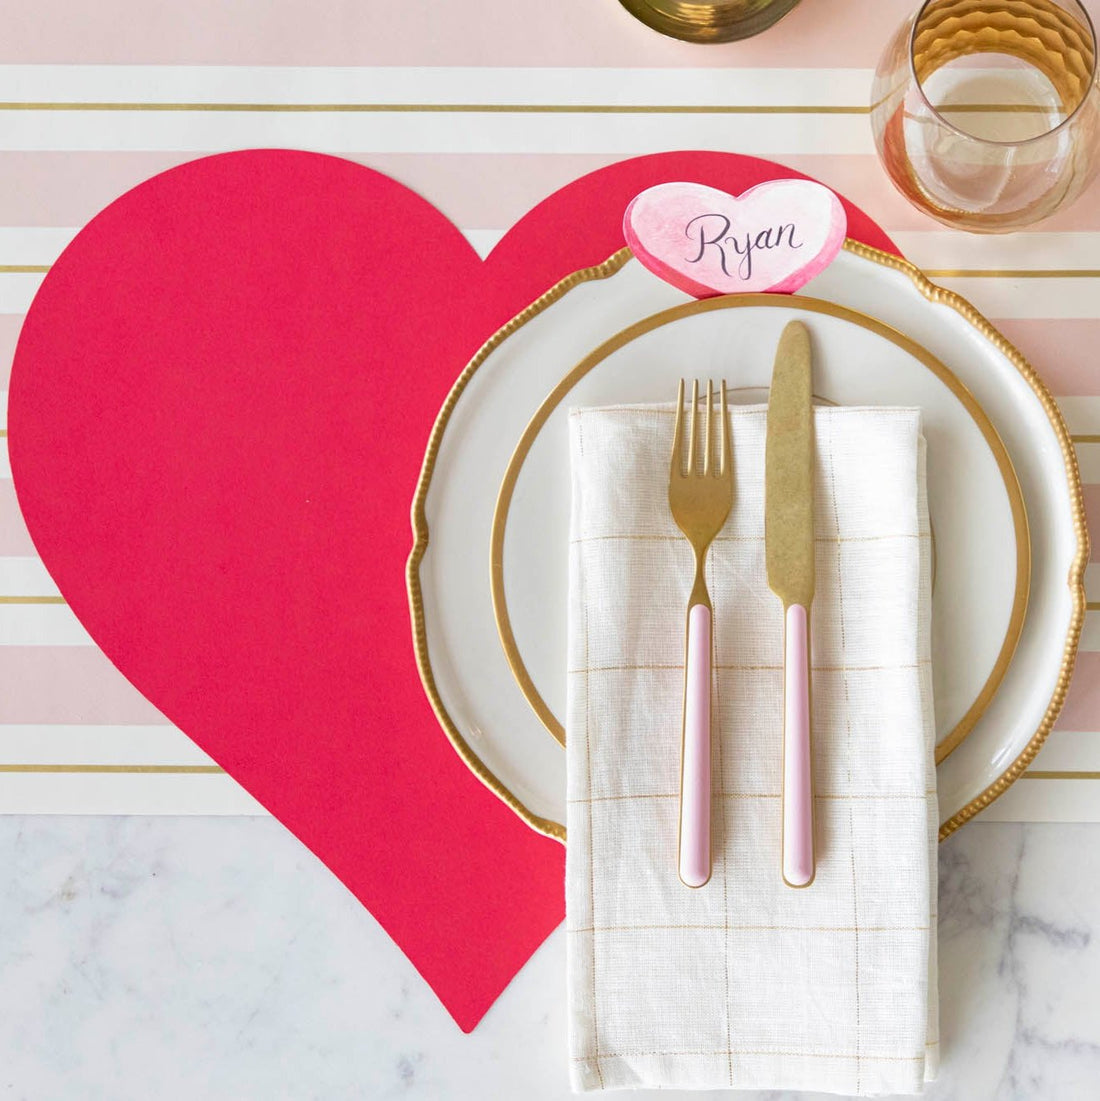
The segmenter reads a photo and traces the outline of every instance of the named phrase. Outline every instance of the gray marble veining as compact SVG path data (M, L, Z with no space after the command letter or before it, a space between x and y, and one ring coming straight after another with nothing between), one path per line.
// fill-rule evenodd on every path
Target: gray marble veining
M268 819L10 817L0 821L0 1094L25 1101L200 1101L409 1098L415 1101L562 1101L569 1097L565 1061L564 938L557 931L535 955L472 1035L463 1035L375 921L315 859L276 823ZM925 1094L932 1101L1098 1101L1100 1091L1100 826L970 824L940 848L941 1075ZM666 1091L628 1095L641 1099L719 1097ZM737 1094L752 1101L794 1101L794 1094Z

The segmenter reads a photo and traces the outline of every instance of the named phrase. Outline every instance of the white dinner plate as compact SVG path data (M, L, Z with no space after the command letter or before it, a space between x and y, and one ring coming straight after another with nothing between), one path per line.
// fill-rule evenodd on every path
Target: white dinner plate
M413 510L416 541L407 571L417 653L423 683L443 728L468 765L534 828L564 840L564 710L569 481L566 418L570 406L670 401L681 375L723 378L747 401L765 397L779 332L790 319L803 319L813 333L815 394L844 405L919 405L928 446L928 490L934 542L933 657L942 835L946 836L1008 787L1034 755L1057 715L1071 671L1084 610L1083 576L1087 548L1079 481L1068 433L1049 394L1018 352L962 299L928 282L915 267L850 241L834 263L796 296L750 295L695 301L648 272L624 250L599 267L573 274L495 334L466 368L441 411L429 444Z

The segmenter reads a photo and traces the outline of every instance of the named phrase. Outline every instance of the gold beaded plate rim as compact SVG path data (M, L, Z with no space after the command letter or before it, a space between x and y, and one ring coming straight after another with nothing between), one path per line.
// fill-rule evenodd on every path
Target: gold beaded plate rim
M941 841L997 799L1020 777L1037 754L1062 709L1075 662L1086 608L1084 577L1089 555L1089 542L1076 455L1069 432L1054 399L1027 359L978 311L959 294L931 282L917 267L901 258L847 238L843 248L851 254L905 274L925 300L952 308L1013 365L1037 398L1057 438L1065 469L1076 548L1067 579L1072 604L1057 680L1038 727L1018 755L997 778L940 826L939 835ZM429 546L430 534L425 504L442 438L454 409L475 372L504 340L579 284L612 276L632 257L629 249L623 248L602 263L567 275L486 340L458 377L437 416L428 441L411 508L414 541L405 571L415 656L424 691L441 726L456 752L478 779L536 831L565 843L565 828L559 823L534 813L522 803L473 750L446 709L433 675L427 641L427 630L419 570Z

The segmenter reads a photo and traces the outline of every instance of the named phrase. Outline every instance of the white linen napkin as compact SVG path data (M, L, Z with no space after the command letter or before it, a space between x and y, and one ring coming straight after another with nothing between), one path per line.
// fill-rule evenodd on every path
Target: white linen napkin
M935 907L937 818L930 652L930 549L920 412L901 408L820 408L816 410L816 597L811 611L817 875L806 890L787 888L779 875L783 609L767 586L763 539L765 406L731 409L735 488L730 518L709 552L707 575L714 611L713 780L713 875L706 887L689 890L677 877L677 836L685 612L692 576L692 551L671 520L667 498L673 407L619 406L571 412L572 476L567 730L568 838L566 879L571 1080L575 1092L634 1087L789 1089L864 1095L920 1092L936 1065Z

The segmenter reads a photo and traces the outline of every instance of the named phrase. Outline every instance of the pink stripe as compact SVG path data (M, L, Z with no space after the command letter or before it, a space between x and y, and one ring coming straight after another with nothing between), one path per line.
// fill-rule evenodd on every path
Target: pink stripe
M1087 522L1091 547L1090 561L1095 562L1100 561L1100 484L1083 485L1083 491Z
M353 160L391 175L430 200L455 223L468 228L505 229L527 212L535 203L576 178L624 158L611 154L378 154L346 155ZM80 226L121 193L150 177L200 154L93 152L0 152L0 176L8 185L0 191L0 225ZM828 182L861 206L871 206L850 193L857 187L867 194L869 176L878 205L891 204L902 218L910 208L878 171L874 158L865 156L805 156L785 158L792 166Z
M1036 319L1018 320L1001 318L996 325L1033 365L1056 396L1100 396L1100 371L1095 363L1096 349L1100 347L1100 319L1070 319L1066 320ZM23 319L22 315L0 315L0 389L6 389L9 383L11 364Z
M999 319L996 325L1033 365L1056 396L1100 396L1100 370L1097 365L1097 350L1100 346L1100 319L1037 320Z
M95 724L168 724L168 720L134 688L96 647L5 647L0 649L0 680L5 685L0 697L0 723Z
M36 551L18 505L12 480L0 480L0 556L21 556L36 555Z
M80 226L111 201L141 181L166 169L194 158L192 153L148 153L102 152L86 153L49 152L1 152L0 157L0 176L7 184L0 192L0 224L11 226Z
M374 154L350 154L347 158L392 175L429 199L457 224L467 228L506 229L542 198L576 178L623 158L609 154ZM0 152L0 176L7 186L0 190L0 225L79 226L123 192L151 176L200 154L95 152ZM788 155L778 160L828 184L891 230L899 231L935 230L941 227L911 206L892 186L873 155ZM1100 180L1070 211L1056 215L1042 225L1043 231L1100 230Z
M1074 203L1045 219L1034 228L1047 233L1085 231L1100 229L1100 177L1097 177ZM925 228L935 228L925 222Z
M791 154L774 158L827 184L866 212L889 232L943 231L944 227L911 205L894 187L876 157L871 155L813 155ZM1045 232L1056 232L1100 230L1100 176L1075 203L1047 219L1037 228Z
M888 37L914 6L914 0L807 0L774 29L752 41L724 47L700 47L663 38L633 19L613 0L510 0L489 4L446 3L439 0L406 0L387 7L355 0L192 0L185 5L106 0L91 5L73 0L39 0L34 4L6 5L0 61L15 63L463 66L827 67L873 67Z
M457 224L470 228L503 229L509 226L546 195L582 175L624 158L612 155L347 154L346 158L389 174L425 196ZM109 202L147 178L202 154L95 152L0 152L0 177L6 184L0 191L0 226L82 226Z
M1064 707L1055 726L1056 730L1090 732L1100 730L1100 652L1083 651L1078 654L1075 671Z
M1000 319L996 325L1033 365L1056 396L1100 396L1100 371L1096 364L1096 349L1100 347L1100 320L1094 319ZM23 319L21 315L0 315L0 390L8 386L11 364Z

